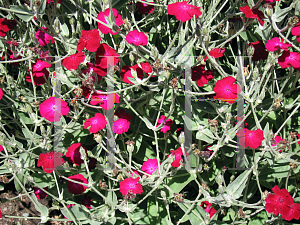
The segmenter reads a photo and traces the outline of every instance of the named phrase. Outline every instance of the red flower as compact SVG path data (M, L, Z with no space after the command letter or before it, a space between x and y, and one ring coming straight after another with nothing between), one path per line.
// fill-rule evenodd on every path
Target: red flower
M55 41L54 38L40 29L36 32L35 37L36 37L38 41L40 46L44 46L49 44L50 41L52 45ZM48 28L44 27L40 27L46 31L48 31Z
M0 151L1 153L4 149L2 145L0 145Z
M84 198L82 199L82 203L85 207L86 206L87 209L91 209L92 207L90 206L94 204L92 202L93 200L91 196L84 195Z
M284 51L280 57L278 59L278 63L281 67L283 69L291 66L295 68L296 69L300 68L300 52L296 52Z
M197 18L202 15L202 12L200 11L200 7L197 7L193 5L188 4L187 5L188 1L184 1L182 2L178 2L171 4L168 5L167 13L170 15L175 15L176 19L181 21L184 22L188 21L189 20L195 15L195 18Z
M69 147L67 152L66 155L66 156L70 162L74 163L75 165L79 166L83 163L85 162L81 159L80 149L81 145L81 143L75 143L73 144ZM86 153L87 156L87 149L83 147Z
M67 181L67 186L69 193L71 193L75 195L81 195L87 188L87 187L81 184L75 183L71 181ZM69 179L83 183L88 184L88 182L86 178L81 174L78 174L68 177Z
M0 208L0 218L2 218L2 213Z
M104 43L103 44L102 43L98 49L97 48L96 55L96 60L95 65L103 69L105 69L109 66L107 61L107 57L105 56L114 56L114 65L109 65L112 66L113 66L120 62L118 57L121 56L117 54L115 50L108 45Z
M277 146L280 142L280 141L284 140L279 136L276 136L275 139L274 137L272 141L271 139L271 146ZM274 134L272 135L275 136Z
M39 156L39 159L37 165L38 167L42 167L44 172L48 173L52 173L56 168L58 166L60 166L66 162L61 158L64 155L61 153L52 151L52 152L45 153L41 153Z
M214 72L211 70L204 70L204 65L200 65L193 68L192 69L192 79L193 81L197 81L197 85L200 87L204 86L206 84L214 78Z
M76 70L80 64L81 63L85 60L85 57L84 52L81 52L71 55L63 60L62 65L68 70L72 70L70 69Z
M290 44L284 43L284 39L283 38L281 39L277 37L275 37L270 40L269 39L265 45L265 48L269 51L273 52L279 50L279 49L283 49L287 51L288 51L288 47L292 47L292 45Z
M252 10L248 5L247 5L243 7L239 7L240 11L242 11L245 15L246 18L255 19L257 19L262 26L264 25L264 21L263 20L261 20L265 18L263 12L259 10L256 8Z
M171 119L167 119L165 122L163 121L167 118L163 115L161 115L159 119L156 127L158 127L158 126L164 122L164 125L160 130L161 132L165 133L171 129L171 124L172 126L173 122Z
M294 203L289 205L288 205L290 209L288 212L281 214L281 215L284 220L288 220L289 221L293 219L294 219L298 220L300 216L300 205L298 203Z
M33 77L34 85L37 86L43 85L45 83L49 76L49 72L45 69L37 73L32 73ZM32 81L30 73L26 75L26 81L31 83ZM44 76L39 76L42 74L43 75L45 75L45 79ZM40 75L38 76L36 75Z
M82 30L81 33L81 37L77 45L77 51L80 52L86 47L86 51L87 50L91 52L95 52L98 48L100 45L101 38L97 29L92 29L94 30Z
M222 57L225 51L225 49L223 48L214 48L210 50L209 55L215 58L217 58Z
M290 206L294 207L293 203L294 205L293 199L290 195L288 191L285 189L279 189L279 188L277 185L272 188L274 194L270 192L265 200L266 201L265 208L267 212L272 213L277 216L279 212L281 214L282 218L286 218L289 219L290 215L291 208Z
M170 152L172 153L168 155L168 159L171 155L175 155L175 159L172 163L171 165L174 167L178 167L182 164L180 163L183 157L184 157L183 154L182 148L181 147L175 150L171 150ZM190 155L185 151L186 156Z
M158 160L156 159L148 159L147 161L143 162L143 164L141 168L142 171L148 174L152 175L153 171L154 173L158 166Z
M142 72L145 72L148 77L150 75L147 73L152 73L153 71L149 63L145 62L147 63L140 63L140 64L142 68L139 67L138 64L137 64L133 66L123 66L121 71L120 75L125 83L134 84L127 78L134 78L131 73L131 69L135 70L137 74L137 77L142 80L144 77L144 73Z
M117 116L119 117L117 118L127 119L125 120L130 121L133 117L123 109L120 110L114 114Z
M35 73L37 73L36 75L37 76L44 76L38 73L37 72L43 71L44 69L52 67L50 66L52 65L48 63L39 59L37 59L35 63L32 64L32 72Z
M281 1L279 0L265 0L265 3L271 3L275 2L276 1ZM276 3L274 3L274 4L275 4Z
M108 110L113 108L114 107L114 103L120 103L119 100L119 95L117 94L108 94L110 95L103 94L99 91L100 93L93 92L90 103L92 105L97 105L99 104L103 109Z
M210 218L218 211L214 209L215 208L211 206L213 205L207 201L202 201L200 206L207 212L210 214Z
M100 113L96 113L94 118L93 116L92 118L86 120L84 124L84 129L88 129L86 128L90 127L89 131L92 133L97 133L101 128L101 130L104 129L107 123L107 122L104 116Z
M268 57L269 52L267 51L266 50L264 43L263 44L262 40L259 40L255 42L250 42L249 45L250 46L254 47L254 53L252 57L252 61L257 61L261 59L264 60L266 60Z
M242 129L237 132L237 136L239 137L239 142L242 147L247 148L245 147L255 148L259 147L264 139L264 135L262 130L259 129L255 130L248 130L246 127L244 130Z
M89 159L88 167L90 171L95 168L96 168L97 159L96 161L96 159L92 157L88 157Z
M68 114L70 110L68 106L68 103L61 99L53 97L50 97L42 103L40 105L40 112L41 116L45 118L51 122L57 122L59 121L61 116L64 115L68 115ZM61 102L61 112L59 112L55 113L57 109L57 104L60 100Z
M142 194L143 192L141 184L138 184L138 182L140 178L138 177L134 179L130 177L125 179L118 184L120 184L120 188L119 189L123 196L127 196L125 195L129 192L127 191L132 191L132 194Z
M300 44L300 24L299 22L296 26L291 29L291 31L292 35L297 36L297 40Z
M110 8L109 8L104 11L105 12L100 12L97 17L97 19L101 21L105 24L108 24L105 18L105 16L109 18L110 16ZM119 32L115 32L113 33L111 29L106 26L101 24L102 23L98 23L98 28L103 34L107 34L109 33L113 35L117 34ZM123 23L122 17L121 16L116 9L112 8L113 13L115 18L115 21L116 25L120 27ZM120 28L118 31L120 32Z
M237 99L237 95L241 92L241 89L239 85L235 84L232 84L235 82L235 78L234 78L230 76L217 81L215 86L213 90L216 92L216 96L214 96L214 99L219 99L219 100L228 102L229 104L233 104L236 100Z
M34 188L34 192L38 200L40 200L46 198L47 194L41 189L36 187ZM48 187L43 188L47 191L48 191Z
M300 134L298 133L297 134L299 140L300 138ZM299 146L300 145L300 141L298 141Z
M124 132L127 132L128 131L130 126L130 122L128 120L120 118L121 119L116 120L113 125L112 129L114 133L121 134Z
M0 35L1 37L5 37L6 36L6 32L10 31L11 30L16 26L17 22L14 20L9 20L5 18L0 18Z
M143 45L143 46L147 45L148 41L148 37L142 32L140 32L137 30L132 30L134 31L130 31L126 36L126 40L129 44L133 44L137 46L139 45Z
M92 74L92 72L96 73L97 75L98 83L102 78L102 77L106 75L107 73L107 69L103 69L100 67L96 66L92 63L87 62L86 65L87 65L87 69L82 70L83 75L84 74L88 74L86 73Z
M153 12L154 11L154 7L153 5L149 5L145 3L139 2L137 2L136 5L138 9L138 11L142 14L148 14ZM151 2L149 3L153 3L155 2Z

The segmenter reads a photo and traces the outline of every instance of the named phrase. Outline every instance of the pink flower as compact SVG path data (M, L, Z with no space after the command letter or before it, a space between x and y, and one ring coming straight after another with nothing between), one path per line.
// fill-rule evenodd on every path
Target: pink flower
M142 14L148 14L153 12L154 11L154 7L153 5L149 5L145 3L139 2L137 2L136 5L138 9L138 11ZM155 2L151 2L149 3L153 3Z
M44 76L38 73L38 72L42 71L47 68L50 68L51 66L52 65L48 63L48 62L40 60L41 59L37 59L35 63L32 64L32 72L37 74L35 75L38 76Z
M197 81L197 85L200 87L204 86L206 84L214 78L214 72L211 70L206 70L204 69L204 65L200 65L193 68L192 69L192 79L193 81Z
M53 97L50 97L42 103L40 105L40 113L42 117L43 117L51 122L57 122L59 121L61 116L64 115L68 115L68 114L70 110L68 106L68 103L61 99ZM57 111L59 112L55 113L58 109L56 108L58 107L57 104L60 100L61 102L61 112Z
M0 145L0 151L1 153L4 149L2 145Z
M300 205L297 203L292 203L294 204L289 204L288 206L290 210L282 214L281 212L281 215L284 220L288 220L289 221L293 219L294 219L298 220L300 216Z
M275 139L271 141L271 146L277 146L280 142L280 141L284 140L279 136L274 137L276 138L272 138ZM274 133L273 136L275 136Z
M255 42L250 42L249 45L250 46L254 47L254 53L252 57L252 61L259 61L260 59L265 60L269 57L268 56L269 52L267 51L266 50L264 43L263 44L262 40L259 40Z
M81 184L75 183L71 181L67 181L67 186L69 193L71 193L75 195L81 195L87 188L87 187ZM68 177L69 179L83 183L88 184L88 182L86 178L81 174L78 174Z
M210 218L218 211L214 209L215 208L211 206L213 205L207 201L203 201L200 206L207 212L210 214Z
M165 122L163 121L167 118L163 115L161 115L159 119L156 127L158 127L158 126L164 122L164 125L160 130L161 132L165 133L171 129L171 124L172 126L173 122L171 119L167 119Z
M53 3L55 2L52 0L47 0L47 2L48 4ZM62 0L58 0L57 3L62 3Z
M36 37L38 41L40 46L44 46L49 44L50 41L52 45L55 41L54 38L40 29L36 32L35 37ZM44 27L40 27L46 31L48 31L48 28Z
M133 66L123 66L121 71L120 75L125 83L134 84L127 78L134 78L131 73L131 69L135 70L137 74L137 77L142 80L144 77L144 71L148 77L150 75L147 73L152 73L152 69L149 63L145 62L147 63L142 63L140 64L142 68L139 67L138 64L137 64Z
M91 52L96 52L96 51L100 45L101 38L97 29L92 29L94 30L82 30L80 39L78 42L77 47L77 51L80 52L86 47L86 51L87 50Z
M0 208L0 218L2 218L2 213Z
M81 159L80 146L81 148L81 143L75 143L71 145L68 149L68 150L66 154L66 156L70 162L74 163L75 165L79 166L83 163L85 162ZM84 151L85 149L86 155L88 155L87 153L87 149L83 147Z
M214 48L210 50L209 55L215 58L217 58L222 57L225 51L225 49L223 48Z
M297 134L299 140L300 138L300 134L298 133ZM300 145L300 141L298 141L299 146Z
M263 12L259 10L256 8L252 10L248 5L247 5L243 7L239 7L240 11L244 13L246 18L257 19L262 26L264 25L264 21L263 20L261 20L265 18Z
M181 147L175 150L171 150L170 152L172 153L168 155L168 159L171 155L175 156L175 160L173 161L171 165L174 167L180 167L181 163L181 161L183 158L183 156L184 158L182 149ZM189 154L185 151L186 156L188 157Z
M295 68L296 69L300 68L300 52L296 52L284 51L280 57L278 59L278 63L281 67L283 69L291 66Z
M97 17L97 19L101 21L105 24L108 24L105 18L105 16L109 18L110 16L110 8L109 8L104 11L105 12L100 12ZM107 34L109 33L113 35L117 34L119 32L114 32L109 28L107 26L103 25L100 23L98 23L98 28L103 34ZM112 8L113 13L115 18L116 25L120 27L123 23L122 17L121 16L116 9ZM118 31L120 32L120 28Z
M158 162L157 159L148 159L147 161L143 162L143 164L141 168L142 171L151 175L154 173L158 166Z
M84 195L84 198L82 199L82 203L85 207L86 206L87 209L91 209L92 208L91 205L93 205L93 201L92 203L93 200L91 196Z
M292 35L297 36L297 40L300 44L300 24L299 22L296 26L291 29L291 31Z
M125 179L119 183L120 185L120 189L119 189L123 196L127 196L125 195L129 192L127 191L132 191L132 194L142 194L143 192L143 190L141 184L138 184L138 182L140 178L138 177L134 179L130 177Z
M264 139L264 135L262 130L259 129L255 130L248 130L246 127L244 130L242 129L237 132L237 136L239 137L239 142L241 146L245 148L247 147L254 148L254 149L259 147Z
M175 15L176 19L181 21L184 22L188 21L189 20L195 15L195 18L197 18L202 15L202 12L200 11L200 7L197 7L193 5L188 4L187 5L188 1L182 1L184 2L179 2L173 3L168 5L167 13L170 15Z
M40 200L46 198L47 194L41 189L36 187L34 187L34 192L38 200ZM48 191L48 187L43 188L47 191Z
M112 129L114 133L121 134L124 132L127 132L128 131L130 126L130 122L128 120L120 118L121 119L116 120L113 125Z
M137 30L132 30L134 31L130 31L126 36L126 40L129 44L133 44L137 46L139 45L143 45L143 46L147 45L148 41L148 37L142 32L140 32Z
M104 69L98 66L96 66L92 63L87 62L86 64L87 68L87 69L82 70L82 73L85 74L89 73L92 74L92 72L96 73L97 75L98 83L102 78L102 77L106 75L107 73L107 69Z
M271 3L275 4L275 1L281 1L279 0L265 0L265 3Z
M88 129L86 128L90 127L89 131L92 133L97 133L101 128L101 130L104 129L107 123L107 122L104 116L100 113L96 113L94 118L93 116L92 118L86 120L84 124L84 129Z
M95 64L98 68L99 67L103 69L105 69L110 65L107 65L107 57L105 56L114 56L114 64L109 66L112 66L113 66L120 62L118 57L121 56L117 54L115 50L108 45L104 43L103 42L97 50L96 53L96 59Z
M288 51L288 47L292 47L292 45L290 44L284 43L284 39L281 39L277 37L275 37L270 40L269 39L265 45L265 49L266 47L267 51L269 51L273 52L278 50L281 49Z
M293 199L290 195L288 191L285 189L279 189L279 187L277 185L272 188L274 194L270 192L265 200L266 201L265 208L267 212L272 213L277 216L279 212L281 214L282 218L289 218L290 216L291 205L293 208L294 204Z
M81 52L71 55L63 60L62 65L68 70L72 70L70 69L76 70L81 63L84 62L85 58L84 52Z
M52 151L52 152L45 153L41 153L39 156L39 159L37 165L38 167L42 167L44 172L48 173L52 173L56 168L58 166L60 166L66 162L61 158L64 155L61 153Z
M99 91L100 93L93 92L90 103L92 105L97 105L99 104L104 110L108 110L113 108L114 107L114 103L120 103L119 100L119 95L117 94L108 94L110 95L103 94Z
M237 99L237 95L241 92L241 89L239 85L235 84L232 84L235 82L235 78L234 78L230 76L217 81L215 86L213 90L216 92L216 96L214 96L214 99L219 99L219 100L228 102L229 104L233 104L236 100Z

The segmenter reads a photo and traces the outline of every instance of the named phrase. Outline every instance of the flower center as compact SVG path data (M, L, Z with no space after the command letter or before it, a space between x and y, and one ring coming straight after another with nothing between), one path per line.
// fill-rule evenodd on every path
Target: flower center
M129 188L134 188L136 186L133 184L128 185L131 187Z
M183 5L182 8L184 10L188 10L188 6L187 5Z
M249 133L248 137L249 135L249 137L253 136L253 133Z
M49 158L47 159L52 160L53 156L51 155L47 157Z
M94 119L93 124L96 124L97 122L97 120L95 120Z
M278 202L279 201L281 204L283 202L283 198L279 198Z
M135 42L139 42L140 41L139 37L136 37L135 40Z
M56 105L53 105L52 110L55 111L56 111L57 108Z

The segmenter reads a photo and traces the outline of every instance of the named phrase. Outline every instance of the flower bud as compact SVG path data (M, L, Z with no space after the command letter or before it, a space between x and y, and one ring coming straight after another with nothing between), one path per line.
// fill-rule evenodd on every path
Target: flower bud
M181 132L178 138L178 141L181 146L182 143L183 145L185 141L185 137L184 132Z
M249 45L251 46L248 46L247 51L248 56L253 56L255 51L255 49L253 45Z
M130 60L133 64L135 60L135 58L132 52L130 52L129 57Z
M265 9L265 14L270 17L273 15L273 9L272 5L268 4L266 4L264 5Z
M103 136L98 133L97 133L95 134L94 135L94 140L98 143L100 144L101 143L103 138L101 137Z
M81 155L80 154L80 158L84 161L88 160L87 159L87 155L84 148L81 146L80 147L79 151Z

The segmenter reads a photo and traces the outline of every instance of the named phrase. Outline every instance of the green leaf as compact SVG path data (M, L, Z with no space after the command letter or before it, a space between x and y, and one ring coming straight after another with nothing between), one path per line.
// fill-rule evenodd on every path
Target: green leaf
M41 0L41 3L39 7L39 15L44 15L46 6L47 4L47 0Z
M134 212L130 212L129 214L131 219L136 223L134 224L150 224L150 220L146 213L147 212L143 209L139 209L137 208Z
M204 218L203 214L204 215L206 214L205 210L201 207L197 205L194 205L192 209L188 214L189 219L190 223L190 224L195 225L204 225L206 224ZM185 203L177 203L181 209L185 212L189 211L188 210L191 206L191 204Z
M196 134L196 139L204 141L211 144L211 142L212 144L214 140L206 135L204 134L207 134L211 136L214 136L212 132L208 129L204 129L203 131L198 131Z
M168 180L168 185L175 193L179 193L185 186L193 180L193 179L192 175L191 175L184 170L179 170L174 177L173 177Z
M18 16L18 17L26 22L29 22L34 16L34 11L27 8L27 6L23 5L11 5L10 8L12 10L14 10L15 15Z
M48 217L49 213L49 212L48 208L39 202L35 194L33 192L31 195L32 199L33 197L34 202L33 202L35 206L35 209L41 213L41 217L42 216Z
M62 33L63 36L69 37L69 29L66 23L65 23L61 25Z
M231 183L227 186L226 191L226 192L230 198L234 199L238 199L241 196L247 182L248 177L252 170L246 170L241 174Z
M80 205L73 205L75 206L71 206L69 209L70 212L73 213L74 217L78 220L81 221L85 221L89 219L89 213L85 211L85 209L81 206L83 205L78 206ZM63 208L62 207L61 211L66 218L71 219L71 217L67 211Z
M194 111L194 109L198 112L204 111L205 112L212 114L217 114L216 110L215 109L211 104L215 104L210 102L204 101L197 101L199 102L194 101L190 104L192 104L192 108Z
M53 178L50 174L46 173L34 173L31 175L33 178L35 183L37 183L40 187L44 187L51 186L55 184L55 182Z
M26 115L26 114L22 112L18 112L18 114L21 120L26 124L33 124L32 120L27 116L29 115Z

